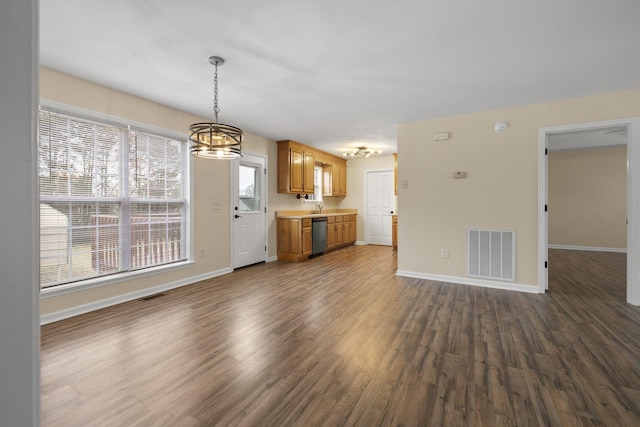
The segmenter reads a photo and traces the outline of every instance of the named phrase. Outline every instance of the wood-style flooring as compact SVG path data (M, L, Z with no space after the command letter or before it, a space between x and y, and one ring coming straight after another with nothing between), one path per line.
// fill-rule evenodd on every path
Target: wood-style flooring
M396 277L396 253L386 246L353 246L300 263L270 263L249 267L147 300L131 302L42 327L42 426L380 426L640 426L640 308L625 304L625 254L550 251L550 290L545 296Z

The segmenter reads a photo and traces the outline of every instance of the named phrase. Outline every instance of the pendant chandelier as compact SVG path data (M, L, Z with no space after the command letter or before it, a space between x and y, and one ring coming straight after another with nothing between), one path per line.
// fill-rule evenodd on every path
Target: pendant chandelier
M217 69L224 64L224 60L216 56L211 56L208 61L215 67L214 80L214 110L215 122L205 122L192 124L189 128L190 134L189 138L191 154L198 157L212 159L237 159L243 156L241 144L243 136L242 130L236 127L220 123L218 123L218 114L221 110L218 106L218 80Z

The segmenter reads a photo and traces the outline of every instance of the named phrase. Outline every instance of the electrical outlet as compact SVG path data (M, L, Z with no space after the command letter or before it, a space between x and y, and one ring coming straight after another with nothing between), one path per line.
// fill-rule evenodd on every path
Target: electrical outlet
M403 180L402 183L402 188L404 189L408 189L409 185L409 184L408 180Z
M199 254L200 258L204 258L205 254L205 250L206 249L202 248L201 247L200 252Z
M447 249L441 249L441 258L445 258L443 259L449 258L449 250Z

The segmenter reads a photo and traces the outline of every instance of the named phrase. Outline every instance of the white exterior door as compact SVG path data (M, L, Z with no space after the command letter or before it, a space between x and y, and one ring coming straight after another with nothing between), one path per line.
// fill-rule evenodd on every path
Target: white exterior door
M242 159L234 161L234 184L232 213L233 229L233 269L261 262L266 261L266 177L265 158L260 156L245 153Z
M366 243L368 244L392 246L392 214L395 210L394 187L393 189L394 181L393 170L389 171L370 171L366 172L366 199L367 203L366 224Z

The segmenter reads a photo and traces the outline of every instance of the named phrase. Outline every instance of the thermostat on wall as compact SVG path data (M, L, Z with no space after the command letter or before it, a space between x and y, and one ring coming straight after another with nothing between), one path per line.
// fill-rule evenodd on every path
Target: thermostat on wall
M463 179L467 177L467 172L465 171L457 171L453 173L453 178L456 179Z

